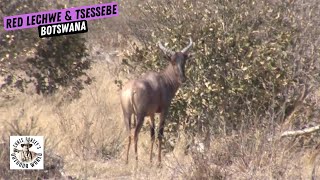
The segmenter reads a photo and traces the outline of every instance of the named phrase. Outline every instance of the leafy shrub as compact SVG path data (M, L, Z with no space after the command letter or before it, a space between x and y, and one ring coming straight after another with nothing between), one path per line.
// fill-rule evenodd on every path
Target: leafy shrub
M132 19L128 18L128 22L134 35L144 44L140 47L136 46L123 62L124 73L133 69L137 75L147 70L163 68L167 63L162 57L162 53L156 45L157 40L167 41L169 47L179 50L186 44L189 36L194 40L193 53L193 59L188 62L186 72L189 80L178 93L173 102L167 127L168 131L174 133L180 128L191 134L198 132L210 131L212 133L229 133L235 130L248 130L252 127L262 128L274 126L276 122L284 122L297 104L303 102L310 93L319 86L319 49L315 49L320 43L315 37L319 37L319 8L316 1L305 3L301 1L258 1L254 0L238 1L197 1L189 0L177 2L165 2L148 0L145 4L133 5L132 9L137 9L142 13L132 10L128 14L136 17ZM271 118L262 118L267 116Z
M86 39L81 35L72 35L43 39L39 39L37 29L28 29L12 31L5 31L0 34L1 40L0 47L0 75L4 77L4 84L0 88L4 88L17 89L24 92L29 82L35 85L37 93L46 95L54 93L58 89L62 87L67 88L71 88L72 97L79 96L80 91L85 83L92 82L85 72L91 67L91 61L87 58ZM2 21L4 16L11 16L13 12L18 12L17 14L31 13L49 9L62 9L66 4L53 3L44 1L39 3L32 1L1 1L0 6L5 8L1 9L2 15L0 19Z
M29 70L28 75L36 79L35 84L36 82L37 93L50 94L54 92L60 87L67 87L71 86L77 90L77 92L83 88L82 82L90 83L90 79L88 75L86 80L78 79L87 74L83 71L90 69L91 61L88 59L86 59L87 53L85 44L86 40L82 37L78 35L72 35L68 36L63 36L51 38L38 47L36 56L34 58L30 58L26 61L35 68Z

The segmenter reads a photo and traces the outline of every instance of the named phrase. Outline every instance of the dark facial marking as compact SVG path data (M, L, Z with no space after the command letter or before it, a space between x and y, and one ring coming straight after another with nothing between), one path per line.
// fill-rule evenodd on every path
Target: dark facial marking
M175 53L171 58L171 63L174 67L176 73L177 79L178 77L180 82L184 82L186 78L185 75L185 64L187 59L187 55L183 53L179 52Z

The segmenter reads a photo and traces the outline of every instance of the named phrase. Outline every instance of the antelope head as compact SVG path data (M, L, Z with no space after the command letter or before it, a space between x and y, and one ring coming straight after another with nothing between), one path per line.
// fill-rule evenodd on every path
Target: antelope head
M175 52L163 46L160 41L158 43L161 50L166 54L167 58L170 62L173 68L174 72L174 74L180 83L181 83L185 82L186 78L185 73L185 64L189 56L188 52L189 50L192 46L192 40L190 37L189 42L190 40L189 45L188 45L179 52Z

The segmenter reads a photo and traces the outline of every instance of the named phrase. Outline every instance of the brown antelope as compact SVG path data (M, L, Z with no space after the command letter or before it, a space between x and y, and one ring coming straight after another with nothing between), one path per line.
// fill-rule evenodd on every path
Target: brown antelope
M160 113L160 119L158 135L158 162L161 163L161 142L163 135L165 120L166 119L171 102L180 85L186 80L185 73L185 64L188 57L188 51L192 45L192 41L190 37L190 44L179 52L178 53L164 47L160 42L158 43L160 48L165 54L170 63L162 72L150 72L139 78L128 82L123 88L121 92L121 103L126 127L128 135L128 142L126 158L126 163L128 163L129 152L131 141L131 118L132 114L136 116L137 121L134 129L134 145L136 161L138 160L137 146L139 133L144 122L144 118L149 115L150 119L151 142L150 157L150 162L152 162L152 154L155 137L155 126L154 119L155 113Z

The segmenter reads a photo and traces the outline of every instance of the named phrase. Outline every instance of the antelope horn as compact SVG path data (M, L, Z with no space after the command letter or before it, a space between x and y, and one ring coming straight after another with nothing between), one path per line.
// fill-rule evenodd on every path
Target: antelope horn
M182 53L186 53L192 45L193 43L191 37L189 38L190 42L188 46L187 46L182 50L181 51Z
M170 54L171 56L175 54L172 50L166 48L162 45L160 41L159 40L158 44L161 50L165 52L163 53Z

